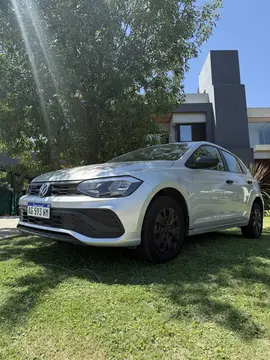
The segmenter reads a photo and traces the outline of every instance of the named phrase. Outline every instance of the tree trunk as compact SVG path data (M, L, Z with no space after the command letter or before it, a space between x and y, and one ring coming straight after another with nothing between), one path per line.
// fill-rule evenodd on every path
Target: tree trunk
M97 112L93 112L93 110L90 119L90 124L89 129L90 127L90 132L89 136L90 146L88 147L87 145L87 149L86 160L87 164L96 164L98 161L97 146L98 142L97 135L97 129L98 119Z
M49 140L49 154L50 164L52 168L52 170L58 170L60 167L59 155L57 150L56 150L54 145L51 140L50 142Z

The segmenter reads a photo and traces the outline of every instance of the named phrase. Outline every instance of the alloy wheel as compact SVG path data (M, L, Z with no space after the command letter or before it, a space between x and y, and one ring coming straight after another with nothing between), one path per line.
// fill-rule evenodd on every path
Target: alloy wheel
M260 209L256 207L253 213L252 220L254 230L258 233L260 233L262 230L262 214Z
M164 254L169 254L174 251L178 244L180 240L180 220L179 215L175 209L171 208L163 208L158 214L154 226L154 237L155 243L159 251Z

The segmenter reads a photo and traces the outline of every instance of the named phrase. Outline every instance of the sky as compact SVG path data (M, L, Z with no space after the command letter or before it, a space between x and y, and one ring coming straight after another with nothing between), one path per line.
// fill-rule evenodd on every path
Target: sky
M255 1L249 0L223 0L223 7L220 11L221 18L218 23L211 38L204 45L201 49L198 58L190 61L190 70L185 79L185 93L196 93L198 86L198 79L200 71L210 50L239 50L241 81L246 87L247 101L248 107L270 107L270 6L270 0L259 0ZM205 1L200 0L196 2L200 4Z

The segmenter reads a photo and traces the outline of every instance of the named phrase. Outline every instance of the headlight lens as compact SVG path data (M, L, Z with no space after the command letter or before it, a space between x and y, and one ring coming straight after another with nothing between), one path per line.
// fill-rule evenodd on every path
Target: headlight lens
M79 192L91 197L98 198L126 197L134 192L142 183L142 181L132 177L121 177L107 178L91 180L84 181L79 184L77 188Z

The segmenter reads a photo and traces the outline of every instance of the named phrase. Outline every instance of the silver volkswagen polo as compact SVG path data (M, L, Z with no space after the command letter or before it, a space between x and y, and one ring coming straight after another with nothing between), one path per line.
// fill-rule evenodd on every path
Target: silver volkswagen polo
M56 171L39 176L32 181L28 188L27 194L20 199L20 221L17 228L28 233L49 237L62 241L95 246L136 247L142 252L147 260L153 262L165 262L176 257L186 236L236 227L240 227L244 236L250 238L259 238L262 232L264 207L261 192L258 184L241 160L228 151L216 145L206 142L193 142L191 143L176 143L144 148L121 156L103 164Z

